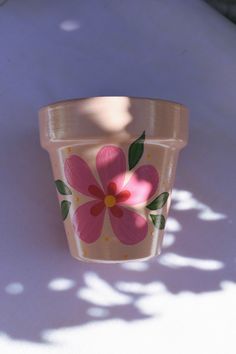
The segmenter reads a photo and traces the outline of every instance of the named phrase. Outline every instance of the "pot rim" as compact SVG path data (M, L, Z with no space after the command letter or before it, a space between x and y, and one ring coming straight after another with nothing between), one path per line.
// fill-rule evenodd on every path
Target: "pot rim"
M123 95L111 96L102 95L100 96L91 96L76 98L61 100L56 101L42 106L40 107L39 112L40 113L44 111L57 109L58 108L62 106L66 106L75 103L79 101L83 101L92 99L103 98L107 99L122 98L127 98L135 100L157 102L163 103L164 105L176 107L180 107L183 109L188 111L188 109L184 104L171 100L159 98L153 98L147 97L141 96L143 97L133 96L121 96Z

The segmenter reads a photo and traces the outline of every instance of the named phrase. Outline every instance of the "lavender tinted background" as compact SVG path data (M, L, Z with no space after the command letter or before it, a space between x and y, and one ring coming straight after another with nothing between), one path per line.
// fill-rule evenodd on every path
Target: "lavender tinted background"
M91 303L82 297L76 296L75 287L59 292L50 290L47 285L55 278L71 279L77 290L85 286L85 272L94 272L114 289L117 281L136 282L145 285L157 280L163 283L169 293L178 295L185 291L198 294L220 291L222 282L235 282L235 189L236 67L235 26L202 2L190 0L141 1L137 0L116 1L46 1L7 1L0 9L0 120L1 202L0 225L1 230L0 261L0 331L15 340L25 340L31 342L46 342L42 334L44 330L83 325L92 321L100 321L119 318L126 321L145 320L151 316L140 312L134 304L142 295L133 293L131 303L110 306L105 319L93 319L87 314ZM95 95L125 95L159 97L182 102L190 108L191 114L190 140L188 148L183 151L178 167L176 185L178 190L191 192L196 200L211 208L219 218L201 219L197 207L190 207L183 210L172 209L171 215L181 226L182 230L177 233L175 243L164 251L178 256L206 260L214 260L223 266L211 271L188 265L181 267L172 267L164 262L151 261L146 272L133 272L119 266L89 265L80 263L70 257L60 216L48 157L39 145L37 113L40 106L56 100Z

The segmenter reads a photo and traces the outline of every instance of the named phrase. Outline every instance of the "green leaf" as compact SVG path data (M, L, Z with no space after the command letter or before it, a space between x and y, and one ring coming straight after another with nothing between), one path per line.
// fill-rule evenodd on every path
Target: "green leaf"
M128 154L129 166L129 170L130 170L135 167L141 158L143 154L144 148L145 135L145 131L144 131L141 136L137 139L130 145Z
M151 210L154 210L161 209L165 204L166 203L169 196L169 193L168 192L164 192L157 197L149 204L146 207Z
M69 201L63 200L61 203L61 212L63 220L64 221L68 215L71 204L71 202Z
M165 227L165 217L162 215L158 215L150 214L150 216L155 227L156 228L160 230L163 230Z
M56 187L57 189L60 194L65 195L71 195L72 193L69 187L61 180L57 180L55 181Z

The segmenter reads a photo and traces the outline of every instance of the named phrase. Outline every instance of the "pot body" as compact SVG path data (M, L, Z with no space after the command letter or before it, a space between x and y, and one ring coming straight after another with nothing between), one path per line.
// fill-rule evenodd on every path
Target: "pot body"
M76 258L83 261L111 263L145 259L160 254L166 221L171 200L171 195L179 151L186 145L188 136L188 111L186 107L177 103L163 100L127 97L94 97L82 99L63 101L41 108L39 115L41 145L49 152L63 220L71 254Z

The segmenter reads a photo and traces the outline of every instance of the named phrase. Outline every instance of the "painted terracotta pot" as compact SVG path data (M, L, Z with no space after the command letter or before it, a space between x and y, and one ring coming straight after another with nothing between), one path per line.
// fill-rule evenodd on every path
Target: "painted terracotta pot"
M62 216L70 249L72 255L79 260L110 263L149 258L160 254L164 231L170 203L178 155L181 148L186 145L188 132L188 109L179 103L155 99L124 97L93 97L89 98L59 102L41 108L39 113L41 145L49 152Z

